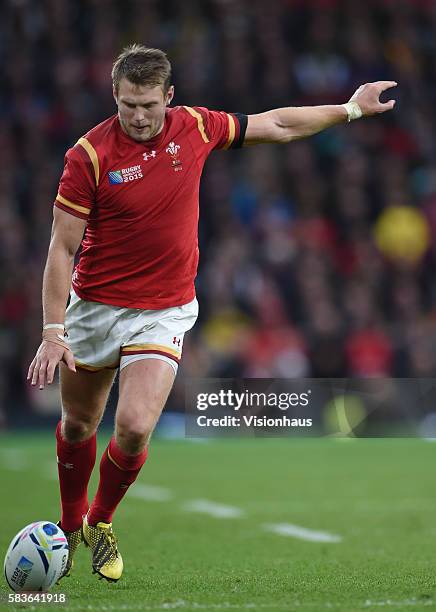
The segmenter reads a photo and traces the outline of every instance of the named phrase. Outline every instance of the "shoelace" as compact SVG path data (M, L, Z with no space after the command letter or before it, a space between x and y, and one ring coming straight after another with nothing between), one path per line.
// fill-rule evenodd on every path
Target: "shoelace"
M117 546L117 540L111 528L109 528L105 533L105 538L108 543L110 547L116 555L118 555Z
M109 528L103 528L95 549L94 552L93 566L96 571L98 571L106 564L113 565L118 557L118 553L116 545L117 541L110 526ZM106 543L109 549L104 553L101 547L102 542Z

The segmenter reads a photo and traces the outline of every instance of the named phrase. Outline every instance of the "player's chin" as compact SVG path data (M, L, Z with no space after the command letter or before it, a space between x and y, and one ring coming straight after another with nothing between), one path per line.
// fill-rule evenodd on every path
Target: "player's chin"
M134 128L130 130L130 136L135 140L139 142L142 142L148 140L151 136L151 132L149 128L145 128L141 129Z
M144 142L150 139L150 136L148 135L140 135L133 133L135 134L131 134L132 139L136 141L137 142Z

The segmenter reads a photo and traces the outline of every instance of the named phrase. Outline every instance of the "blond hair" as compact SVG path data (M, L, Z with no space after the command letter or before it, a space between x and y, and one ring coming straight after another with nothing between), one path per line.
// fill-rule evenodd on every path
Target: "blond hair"
M149 48L140 44L132 44L123 49L121 53L114 62L112 70L112 80L115 91L117 94L121 79L126 78L133 84L150 86L152 87L161 85L165 95L171 84L171 65L165 53L161 49Z

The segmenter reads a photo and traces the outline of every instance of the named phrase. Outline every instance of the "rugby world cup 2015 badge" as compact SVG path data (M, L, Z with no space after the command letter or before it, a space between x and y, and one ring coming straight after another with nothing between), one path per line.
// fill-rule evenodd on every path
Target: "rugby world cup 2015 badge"
M141 165L136 165L128 168L124 168L120 170L109 171L108 174L109 183L113 185L126 183L143 178L143 175Z
M108 175L110 184L118 184L123 183L123 180L120 169L116 171L110 171Z

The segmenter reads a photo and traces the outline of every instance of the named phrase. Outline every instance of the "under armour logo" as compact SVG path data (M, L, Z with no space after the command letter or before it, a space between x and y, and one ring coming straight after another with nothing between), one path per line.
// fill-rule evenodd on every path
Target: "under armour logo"
M147 161L151 158L155 158L157 153L155 152L157 151L153 150L149 153L145 152L144 154L143 152L143 158L146 162Z
M174 337L173 340L173 344L178 346L180 347L181 340L176 337Z
M62 463L57 456L57 463L67 469L73 469L74 467L75 466L71 463Z

